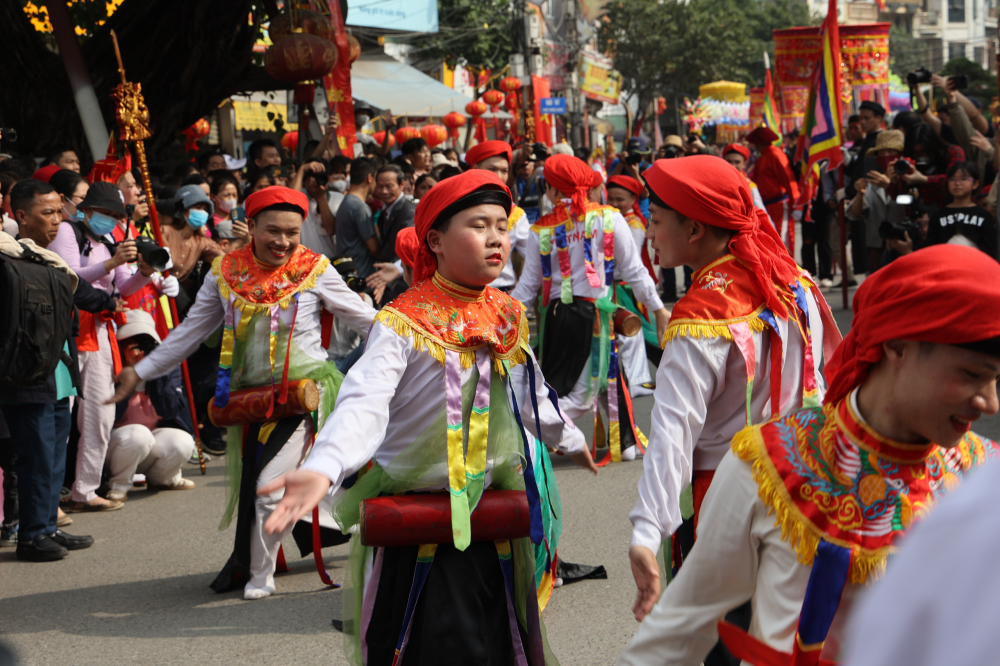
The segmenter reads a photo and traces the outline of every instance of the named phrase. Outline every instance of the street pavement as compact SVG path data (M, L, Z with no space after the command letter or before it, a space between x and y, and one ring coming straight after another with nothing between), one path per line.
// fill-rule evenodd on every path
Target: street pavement
M234 528L221 532L217 529L225 498L224 460L212 460L204 477L192 465L184 471L198 486L192 491L155 492L135 489L122 510L105 514L76 515L68 533L94 535L95 545L55 563L37 564L16 561L13 548L0 549L0 642L14 650L23 666L80 666L135 663L156 665L187 664L345 664L341 634L333 629L331 619L341 617L342 592L322 586L311 557L300 559L292 539L285 540L285 549L291 572L276 576L277 594L262 601L243 601L241 591L217 595L208 587L230 554ZM637 629L630 610L635 592L627 557L630 527L627 517L636 500L642 461L608 465L596 479L562 457L554 463L564 511L560 557L571 562L606 566L608 580L585 581L557 589L543 617L554 653L565 666L611 665ZM323 550L328 569L334 581L343 581L348 552L347 545ZM648 432L652 397L635 399L635 411L640 427ZM1000 435L1000 418L981 419L975 430L991 438ZM841 330L846 331L851 313L834 308ZM583 418L578 424L590 437L590 424ZM839 293L829 299L839 305Z

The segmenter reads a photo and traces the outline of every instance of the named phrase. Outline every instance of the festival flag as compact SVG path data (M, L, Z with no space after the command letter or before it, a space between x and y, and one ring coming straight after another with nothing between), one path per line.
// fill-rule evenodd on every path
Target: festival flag
M882 13L886 11L885 0L875 0L876 4L878 5L879 9Z
M821 34L822 45L819 62L814 74L803 129L800 135L795 158L796 161L805 161L799 199L795 208L805 207L815 193L815 188L818 184L818 168L813 168L826 160L828 169L832 170L841 165L843 161L842 147L843 141L841 98L841 64L839 30L837 19L837 0L829 0L828 14L823 23Z
M762 119L763 125L773 130L780 137L774 144L780 146L782 142L782 131L780 126L781 118L778 112L774 97L774 89L772 80L768 53L764 52L765 68L765 74L764 95Z

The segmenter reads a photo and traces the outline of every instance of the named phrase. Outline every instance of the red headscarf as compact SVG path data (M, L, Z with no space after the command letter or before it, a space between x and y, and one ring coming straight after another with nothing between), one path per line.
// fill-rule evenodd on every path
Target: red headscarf
M634 194L636 198L632 207L633 212L641 219L645 222L647 218L642 214L639 199L645 187L643 183L636 179L630 176L617 175L608 178L608 187L618 187L626 190Z
M841 400L866 379L871 367L883 358L883 342L896 339L959 345L982 341L1000 336L1000 319L995 314L1000 311L1000 263L975 248L946 244L932 246L898 259L877 271L863 282L854 297L852 328L826 364L825 370L829 385L824 401L830 403Z
M480 143L468 150L466 154L465 161L474 168L479 163L491 157L502 155L506 156L509 164L512 160L512 148L506 141L492 140Z
M585 216L589 190L592 186L593 169L582 160L572 155L555 155L545 160L543 174L546 182L554 187L558 191L570 196L572 201L570 208L573 215L580 217Z
M721 156L724 157L731 152L736 152L741 155L748 161L750 158L750 150L745 146L736 143L732 143L723 148Z
M303 217L307 216L309 209L308 199L304 193L284 186L269 186L248 196L244 203L245 213L248 218L253 218L261 211L271 206L279 204L291 204L301 209Z
M404 265L413 269L416 262L419 250L419 244L417 240L416 232L413 227L406 227L397 232L395 243L395 250L396 254Z
M728 245L732 254L749 265L768 308L777 316L787 317L787 310L784 302L775 290L775 283L788 286L799 278L801 271L785 250L780 238L764 212L755 208L751 192L744 177L728 163L716 156L698 155L678 160L657 160L643 174L648 187L655 197L684 216L713 226L736 231Z
M412 268L414 273L414 281L432 278L437 268L437 259L426 243L427 235L433 224L445 210L464 197L482 189L493 189L505 193L508 199L507 212L512 206L509 190L496 174L488 170L473 169L444 180L433 186L419 202L415 212L414 227L418 249Z
M35 171L32 177L33 179L42 181L46 183L50 183L50 178L62 168L57 165L50 164Z

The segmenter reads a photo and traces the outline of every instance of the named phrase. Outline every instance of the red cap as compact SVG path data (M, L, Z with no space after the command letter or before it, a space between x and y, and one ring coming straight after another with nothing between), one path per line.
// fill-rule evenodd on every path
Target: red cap
M474 167L479 163L491 157L501 155L505 155L509 164L512 160L512 148L506 141L492 140L480 143L468 150L465 157L465 162Z
M53 164L42 167L35 171L32 177L33 179L42 181L46 183L49 183L51 176L62 169L60 166Z
M619 187L633 193L636 197L640 197L645 187L643 183L631 176L617 175L608 178L608 187Z
M510 200L510 191L497 175L487 170L472 169L461 174L445 179L430 189L419 202L415 211L414 226L418 251L412 267L415 281L431 278L436 270L437 264L436 256L432 253L426 242L427 234L438 217L459 200L479 190L496 190L506 195ZM507 204L507 211L512 206L512 202ZM273 188L266 188L262 193Z
M750 158L750 152L748 148L740 144L732 143L723 148L722 153L722 157L724 157L731 152L736 152L741 155L748 161Z
M416 262L419 251L419 245L414 227L406 227L397 232L395 243L395 250L396 254L404 265L413 269Z
M766 145L772 143L780 138L773 130L765 126L762 126L749 133L746 137L746 139L749 143L757 145Z
M604 179L601 173L595 170L592 170L592 174L590 186L591 188L595 188L604 185Z
M253 218L264 209L281 204L290 204L299 208L303 217L307 215L309 209L308 200L304 193L282 186L270 186L249 195L244 202L246 217Z

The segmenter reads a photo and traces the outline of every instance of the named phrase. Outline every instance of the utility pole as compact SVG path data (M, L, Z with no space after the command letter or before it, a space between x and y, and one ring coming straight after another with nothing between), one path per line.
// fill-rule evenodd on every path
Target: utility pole
M581 97L579 93L578 72L579 67L580 43L577 27L577 0L569 0L567 4L566 27L567 37L570 45L567 56L565 81L566 85L564 92L567 102L567 109L570 122L569 132L571 142L574 147L582 146L583 141Z

